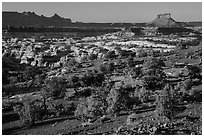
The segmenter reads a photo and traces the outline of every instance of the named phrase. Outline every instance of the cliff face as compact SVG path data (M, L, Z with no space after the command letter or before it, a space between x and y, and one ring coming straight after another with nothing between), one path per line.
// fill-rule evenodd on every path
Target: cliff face
M163 14L158 14L156 19L154 20L150 23L148 24L151 25L158 27L174 27L178 25L179 25L175 20L171 18L171 14L170 13L167 13Z
M40 16L36 14L33 12L25 12L21 13L15 12L2 12L2 24L3 28L5 28L9 26L7 25L17 27L21 26L25 26L42 27L46 27L50 26L59 27L67 26L71 23L71 19L63 18L56 14L54 16L50 17Z

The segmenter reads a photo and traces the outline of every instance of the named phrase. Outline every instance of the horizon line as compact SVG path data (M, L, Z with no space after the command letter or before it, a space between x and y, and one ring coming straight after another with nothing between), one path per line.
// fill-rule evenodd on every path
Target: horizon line
M31 12L29 13L34 13L39 16L43 16L47 18L51 18L52 17L56 14L62 18L65 19L71 19L71 23L132 23L130 24L139 23L148 23L152 21L142 22L94 22L90 21L92 22L88 22L78 21L72 22L72 19L70 18L61 16L57 13L55 13L51 16L46 16L42 14L40 15L33 11L25 11L21 12L17 11L4 10L4 12L2 9L2 13L5 12L15 12L23 14L24 12L28 13ZM184 23L193 22L202 22L202 19L201 21L197 20L192 20L194 21L175 21L178 22L186 22ZM166 14L164 13L159 13L162 14Z

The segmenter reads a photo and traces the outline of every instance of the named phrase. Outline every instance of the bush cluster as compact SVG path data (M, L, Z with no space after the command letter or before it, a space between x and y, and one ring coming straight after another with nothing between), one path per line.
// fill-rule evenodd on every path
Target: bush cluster
M105 92L101 91L95 91L95 93L94 93L90 96L86 98L82 98L79 100L79 104L78 104L76 109L75 112L75 116L79 119L85 121L89 120L87 119L95 120L100 117L106 114L105 113L107 107Z
M51 100L47 102L47 115L49 115L53 117L53 116L56 117L64 115L69 115L73 113L73 112L76 108L76 106L74 102L72 101L68 101L60 100L62 101L55 100Z
M45 115L45 112L44 107L42 102L38 100L34 100L26 99L28 100L24 100L23 103L16 104L14 107L14 111L17 112L20 118L20 120L22 124L22 126L24 126L28 127L33 126L36 122L40 120L42 121Z

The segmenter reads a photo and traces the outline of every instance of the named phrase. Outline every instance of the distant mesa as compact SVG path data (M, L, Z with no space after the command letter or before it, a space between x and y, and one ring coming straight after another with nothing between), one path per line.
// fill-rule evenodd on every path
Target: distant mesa
M159 27L174 27L179 26L182 24L178 22L177 22L173 19L171 18L171 14L169 13L166 13L162 14L158 14L156 19L155 19L151 22L146 24L149 25Z
M56 27L62 27L66 26L71 23L71 19L67 18L63 18L56 14L55 14L51 17L46 17L42 15L40 16L38 15L34 12L25 12L21 13L15 12L2 12L2 24L3 28L9 26L13 26L17 27L24 26L41 27L55 26Z

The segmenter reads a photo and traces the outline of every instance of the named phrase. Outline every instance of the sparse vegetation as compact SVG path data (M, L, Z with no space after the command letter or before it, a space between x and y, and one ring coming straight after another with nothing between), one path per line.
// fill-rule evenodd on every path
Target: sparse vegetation
M32 39L33 38L17 39L11 38L5 39L3 49L4 53L2 74L3 76L2 86L3 100L3 130L4 134L8 134L17 133L17 127L6 129L5 125L9 125L15 126L15 122L20 122L22 127L28 127L21 130L21 134L35 126L35 129L44 128L42 132L46 134L117 134L124 135L129 134L133 135L190 134L201 134L201 126L202 78L202 54L201 50L200 37L186 34L195 32L191 30L180 28L179 30L168 28L153 28L149 28L128 29L99 36L70 38L48 38L44 37ZM9 44L14 51L6 51ZM22 55L18 55L19 49L22 49ZM170 37L164 34L175 33ZM28 56L32 54L35 58ZM44 51L46 55L42 54Z
M29 100L24 100L22 104L16 104L14 107L14 111L17 112L20 118L20 120L22 124L22 126L29 127L34 125L37 121L42 120L45 115L44 116L44 112L45 114L42 102L36 101L37 100L33 101L28 99Z

